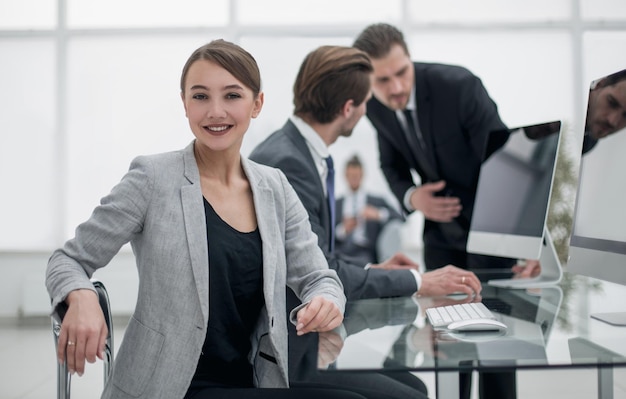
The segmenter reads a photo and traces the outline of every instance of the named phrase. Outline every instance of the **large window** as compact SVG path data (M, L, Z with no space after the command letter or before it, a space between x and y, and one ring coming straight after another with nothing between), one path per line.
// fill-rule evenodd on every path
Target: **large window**
M574 135L583 121L589 80L626 66L626 24L626 3L622 0L568 0L509 2L494 0L389 0L303 1L281 0L3 0L0 4L0 124L0 183L3 187L0 214L0 251L48 250L61 244L121 177L135 155L180 149L192 140L179 96L179 73L191 50L212 39L223 38L240 43L256 57L262 73L266 102L261 116L253 122L243 145L244 155L274 130L283 125L292 110L292 83L305 53L322 44L350 45L361 29L371 22L390 22L404 31L414 60L460 64L469 68L482 79L506 123L512 126L556 119L567 121ZM351 138L341 138L331 149L339 166L356 151L364 158L369 188L391 198L379 168L375 135L369 121L362 119ZM337 180L338 192L344 189L342 178Z

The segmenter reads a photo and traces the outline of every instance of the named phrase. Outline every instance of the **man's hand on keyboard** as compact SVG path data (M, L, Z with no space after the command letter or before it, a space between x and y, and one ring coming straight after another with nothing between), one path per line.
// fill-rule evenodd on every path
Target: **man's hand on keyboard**
M456 293L462 293L466 294L470 297L479 295L482 289L481 283L478 278L473 272L462 269L452 265L447 266L422 274L422 282L419 291L416 293L421 296L435 296L446 295Z

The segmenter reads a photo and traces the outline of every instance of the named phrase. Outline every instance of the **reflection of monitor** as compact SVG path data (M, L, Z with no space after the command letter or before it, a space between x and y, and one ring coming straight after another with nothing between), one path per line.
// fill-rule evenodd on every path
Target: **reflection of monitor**
M457 333L441 333L446 339L445 334L461 342L471 342L475 344L476 355L481 365L510 365L512 359L516 359L516 364L533 363L539 360L548 360L545 348L560 309L563 294L559 286L528 290L512 290L486 286L482 293L483 297L482 302L508 327L505 334L500 336L484 334L468 333L464 335Z
M545 227L552 188L561 133L561 121L555 121L512 129L509 137L505 144L491 154L483 164L481 168L467 246L467 251L473 253L523 259L542 259L542 275L532 281L516 282L515 286L539 286L559 282L561 275L561 270ZM506 280L505 287L513 280ZM549 275L543 273L544 269Z
M482 301L491 311L501 316L505 315L512 319L521 320L539 325L545 340L547 341L549 337L561 306L563 295L562 289L557 284L556 286L525 290L512 290L486 286L480 294L483 296Z
M583 153L581 160L578 190L569 253L568 268L571 272L626 285L626 212L624 206L626 194L626 129L622 128L626 125L626 70L594 81L590 87ZM626 326L626 306L624 312L604 314L592 314L592 317L605 321L611 324ZM622 76L620 81L613 78Z

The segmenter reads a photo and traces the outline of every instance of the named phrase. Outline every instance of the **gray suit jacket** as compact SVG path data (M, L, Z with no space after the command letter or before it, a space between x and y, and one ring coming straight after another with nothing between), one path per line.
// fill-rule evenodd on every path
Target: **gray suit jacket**
M351 260L336 253L329 253L329 234L331 227L328 206L319 175L305 140L296 127L290 120L285 125L256 147L250 155L250 159L282 170L300 198L308 213L313 230L318 236L318 244L324 251L330 267L336 270L344 286L345 293L349 300L355 299L413 295L417 290L415 279L409 270L398 270L364 269L365 264L356 264Z
M140 280L137 304L118 352L111 379L105 388L102 398L182 398L194 374L209 323L209 271L206 226L200 181L192 143L185 150L136 158L119 184L104 198L87 221L78 226L75 237L53 253L48 264L46 284L53 301L53 310L73 289L92 288L89 279L97 269L106 265L125 243L130 242L135 255ZM310 226L307 213L291 186L280 171L242 159L242 165L252 187L258 225L262 240L265 305L251 339L252 345L250 360L253 366L255 385L262 387L288 387L287 352L287 313L285 301L285 287L289 286L305 303L316 295L323 295L337 304L342 311L345 305L342 287L335 272L329 269Z

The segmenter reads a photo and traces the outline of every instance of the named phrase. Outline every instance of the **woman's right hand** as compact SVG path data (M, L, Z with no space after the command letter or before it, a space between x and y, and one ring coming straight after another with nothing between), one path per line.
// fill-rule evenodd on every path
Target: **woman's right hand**
M312 332L322 332L329 331L339 326L343 320L343 314L334 302L322 296L316 296L297 312L297 321L296 330L298 336Z
M92 364L96 361L96 357L102 359L108 331L105 319L96 293L91 290L81 289L70 292L66 299L68 309L62 322L61 329L58 341L57 356L60 363L67 361L68 370L72 374L77 373L80 377L84 373L85 365L85 360Z

